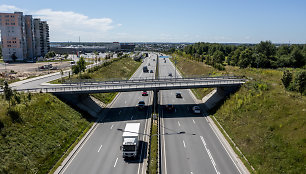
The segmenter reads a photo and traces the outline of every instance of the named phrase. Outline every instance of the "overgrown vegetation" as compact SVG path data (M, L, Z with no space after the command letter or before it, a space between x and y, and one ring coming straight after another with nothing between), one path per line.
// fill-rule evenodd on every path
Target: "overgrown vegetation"
M48 94L15 94L18 97L12 97L11 100L12 105L9 109L8 103L4 99L3 95L0 96L0 165L0 173L47 173L60 158L68 148L89 125L89 121L83 118L81 114L77 112L62 102L52 95Z
M204 72L207 74L228 74L244 76L250 80L240 88L240 90L228 98L213 114L243 153L258 173L304 173L305 169L306 146L306 139L305 134L306 130L305 123L305 116L306 110L305 106L306 100L306 96L301 96L298 92L285 90L282 79L284 69L272 69L246 68L242 69L238 67L226 66L224 71L219 71L189 58L183 58L179 56L177 65L181 72L188 74L201 74ZM293 75L288 86L292 83L297 76L294 74L299 74L306 71L299 69L290 69Z
M303 70L295 72L294 77L293 79L293 74L289 70L285 70L283 73L282 79L281 79L283 84L286 89L292 91L296 91L302 94L302 95L306 95L306 70Z

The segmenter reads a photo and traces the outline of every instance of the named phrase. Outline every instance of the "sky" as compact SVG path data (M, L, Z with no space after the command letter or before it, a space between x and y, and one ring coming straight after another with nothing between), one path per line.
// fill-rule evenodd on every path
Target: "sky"
M0 0L0 12L8 12L21 11L27 14L47 21L50 29L50 42L60 41L63 42L70 41L75 42L81 40L81 42L206 42L229 43L257 43L261 41L269 40L275 43L306 43L306 0L89 0L85 1L73 0Z

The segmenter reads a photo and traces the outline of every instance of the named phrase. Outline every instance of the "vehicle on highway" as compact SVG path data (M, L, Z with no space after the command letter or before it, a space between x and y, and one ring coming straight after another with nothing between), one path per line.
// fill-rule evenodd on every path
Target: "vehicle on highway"
M150 66L150 63L148 63L148 66Z
M174 105L172 104L167 104L166 106L166 110L169 111L173 111L174 109Z
M166 63L166 60L164 60L164 63Z
M147 91L143 91L142 94L142 96L148 96L148 95Z
M139 144L139 135L140 123L126 123L126 124L122 137L122 146L119 148L121 149L123 154L123 158L126 158L133 157L133 158L137 157L138 148Z
M153 73L153 70L150 70L150 73Z
M168 73L168 76L172 77L172 73Z
M200 107L198 106L193 106L192 109L193 113L198 114L202 113L201 112Z
M137 106L138 106L139 109L143 109L145 107L145 103L142 99L142 101L139 101Z
M182 98L182 96L180 92L176 93L176 98Z
M155 61L155 59L152 60Z
M147 66L143 66L143 72L149 72L149 71Z

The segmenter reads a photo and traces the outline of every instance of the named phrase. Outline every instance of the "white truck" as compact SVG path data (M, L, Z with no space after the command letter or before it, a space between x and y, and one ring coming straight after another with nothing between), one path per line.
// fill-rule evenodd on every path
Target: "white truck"
M125 129L122 136L122 144L121 148L123 152L123 158L132 157L134 158L137 157L138 148L139 144L139 135L140 123L126 123Z

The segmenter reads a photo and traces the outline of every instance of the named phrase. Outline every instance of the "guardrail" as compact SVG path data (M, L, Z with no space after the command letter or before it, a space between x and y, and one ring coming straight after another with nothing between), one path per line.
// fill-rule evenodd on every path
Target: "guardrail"
M84 86L80 85L70 86L50 87L42 88L20 89L15 90L17 91L22 92L41 93L75 93L73 92L80 93L87 93L106 92L129 91L154 90L153 89L161 90L174 89L182 89L210 87L232 86L239 85L245 83L245 79L234 79L220 80L214 79L216 80L196 81L174 81L170 82L168 81L156 83L144 83L146 82L136 83L119 84L97 85L86 85Z
M144 82L153 82L172 81L194 81L203 80L220 79L225 80L230 79L242 79L242 77L238 76L223 76L209 77L211 76L198 77L180 78L181 77L175 78L173 78L168 76L164 76L157 79L153 78L142 78L124 79L112 79L108 80L90 79L78 79L66 81L62 84L78 84L83 83L92 84L96 83L100 84L125 83Z

